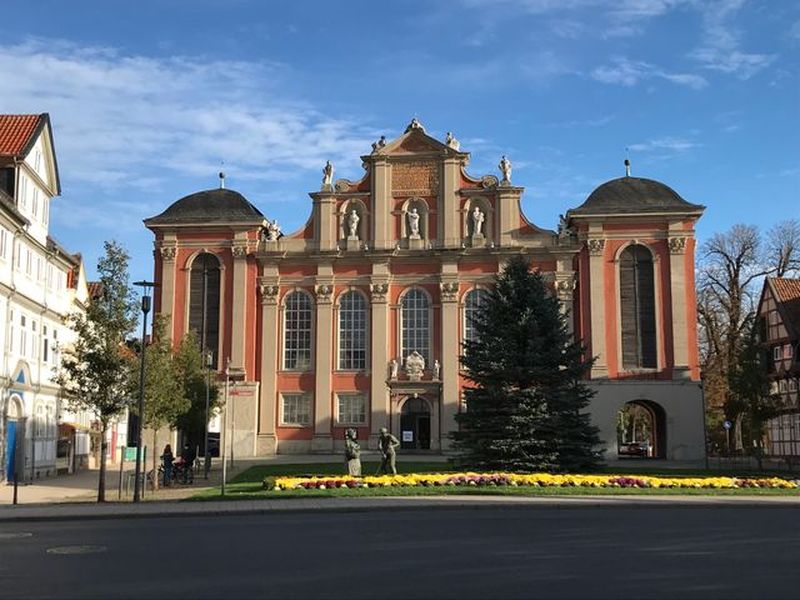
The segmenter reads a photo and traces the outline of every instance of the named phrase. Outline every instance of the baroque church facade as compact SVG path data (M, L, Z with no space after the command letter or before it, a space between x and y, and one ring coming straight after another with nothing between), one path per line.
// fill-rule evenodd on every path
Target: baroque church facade
M456 414L465 409L462 390L469 385L458 359L461 341L473 335L469 316L479 309L494 278L511 256L523 255L548 279L575 335L596 358L587 383L597 392L588 409L604 443L606 461L631 455L690 461L704 458L703 407L695 324L694 226L704 207L687 202L665 184L628 175L600 185L584 202L563 216L556 231L540 228L526 219L519 206L524 189L513 184L511 162L503 156L497 175L472 176L467 170L470 156L449 133L444 141L432 138L415 118L397 140L380 139L362 159L365 172L361 180L334 179L331 164L326 165L321 190L311 193L311 216L300 230L288 234L239 193L223 187L187 195L144 223L155 235L155 310L166 318L171 337L177 343L188 330L196 330L220 375L227 369L238 379L227 401L230 441L222 440L238 456L340 451L349 427L374 449L380 428L390 429L406 451L448 452Z

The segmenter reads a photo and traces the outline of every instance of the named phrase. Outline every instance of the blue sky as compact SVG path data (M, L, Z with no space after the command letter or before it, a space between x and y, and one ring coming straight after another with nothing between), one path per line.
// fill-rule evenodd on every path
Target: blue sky
M361 178L360 158L378 136L397 137L414 114L439 139L451 130L471 154L471 174L495 173L501 153L514 162L514 184L526 186L523 210L536 224L554 229L559 214L581 203L597 184L621 175L627 147L635 175L662 180L688 200L709 207L697 230L701 240L740 221L768 228L783 217L800 215L800 4L786 0L474 0L371 2L261 2L253 0L3 1L4 34L0 43L0 112L51 113L64 195L53 203L51 232L69 249L82 252L92 273L104 239L116 238L131 251L133 278L152 276L152 236L140 222L188 193L216 186L222 160L229 184L289 230L302 226L310 211L309 191L318 190L324 162L331 159L338 177Z

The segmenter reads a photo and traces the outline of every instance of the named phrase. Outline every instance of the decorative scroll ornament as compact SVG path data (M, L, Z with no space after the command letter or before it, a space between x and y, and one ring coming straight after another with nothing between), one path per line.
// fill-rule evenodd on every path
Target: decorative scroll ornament
M170 262L175 259L176 255L177 248L174 246L163 246L159 248L159 249L162 260L166 262Z
M327 303L331 302L331 298L333 291L333 286L328 284L324 284L320 285L315 285L315 292L317 299L318 303Z
M246 244L244 245L236 245L232 247L232 253L235 258L245 258L248 253L248 248Z
M561 298L571 298L574 291L576 285L574 279L570 278L571 279L558 279L554 282L555 288L557 295Z
M484 175L481 179L481 184L483 188L490 188L498 186L499 181L497 177L493 175Z
M590 255L600 255L603 253L605 245L605 239L591 239L587 241L587 245Z
M669 249L671 254L680 254L684 253L686 244L686 237L675 237L668 240Z
M378 301L385 301L389 286L388 283L376 283L370 285L371 298L373 302Z
M262 303L267 304L277 304L277 300L279 295L280 287L277 285L262 284L258 287L261 295Z
M442 300L450 302L458 300L457 299L459 288L459 282L441 282L440 287L442 296Z

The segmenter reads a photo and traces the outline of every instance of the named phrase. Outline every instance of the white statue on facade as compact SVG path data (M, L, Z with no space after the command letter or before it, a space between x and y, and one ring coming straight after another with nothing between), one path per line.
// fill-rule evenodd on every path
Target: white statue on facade
M328 160L323 170L322 188L323 190L332 188L333 183L333 173L334 171L333 166L329 160Z
M563 214L559 215L558 234L558 239L567 239L571 237L574 233L570 227L569 229L567 218Z
M506 183L510 183L512 170L511 162L503 155L500 162L498 166L503 176L502 181Z
M386 140L385 136L380 136L379 140L373 143L372 146L372 151L375 152L386 146Z
M273 242L278 240L281 234L280 225L279 227L277 219L271 221L267 218L267 228L266 232L267 236L267 241Z
M411 381L420 381L425 369L425 359L420 353L415 350L408 355L405 360L405 371Z
M408 213L407 212L409 231L409 239L420 239L420 233L419 229L420 219L420 215L416 207L412 207Z
M460 150L460 142L455 138L451 132L447 132L445 142L447 146L455 150Z
M485 218L485 216L478 206L475 206L471 216L473 223L473 236L482 236L483 234L482 229Z
M433 376L434 380L440 380L441 365L438 359L434 361L433 370Z
M360 218L356 209L352 209L347 219L348 223L349 233L348 240L358 240L358 226Z
M397 379L399 366L398 362L396 359L392 359L389 364L390 370L390 378L393 380Z

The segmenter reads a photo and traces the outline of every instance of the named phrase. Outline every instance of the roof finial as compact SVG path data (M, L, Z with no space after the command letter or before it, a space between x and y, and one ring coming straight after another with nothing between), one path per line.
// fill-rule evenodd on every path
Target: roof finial
M219 189L225 189L225 174L223 170L220 170L219 174L218 174L220 181L219 185ZM224 167L224 161L221 161L221 167Z
M626 177L630 177L631 173L630 172L630 165L631 165L630 161L628 157L628 150L629 150L626 146L626 157L624 161L625 169L625 175Z

